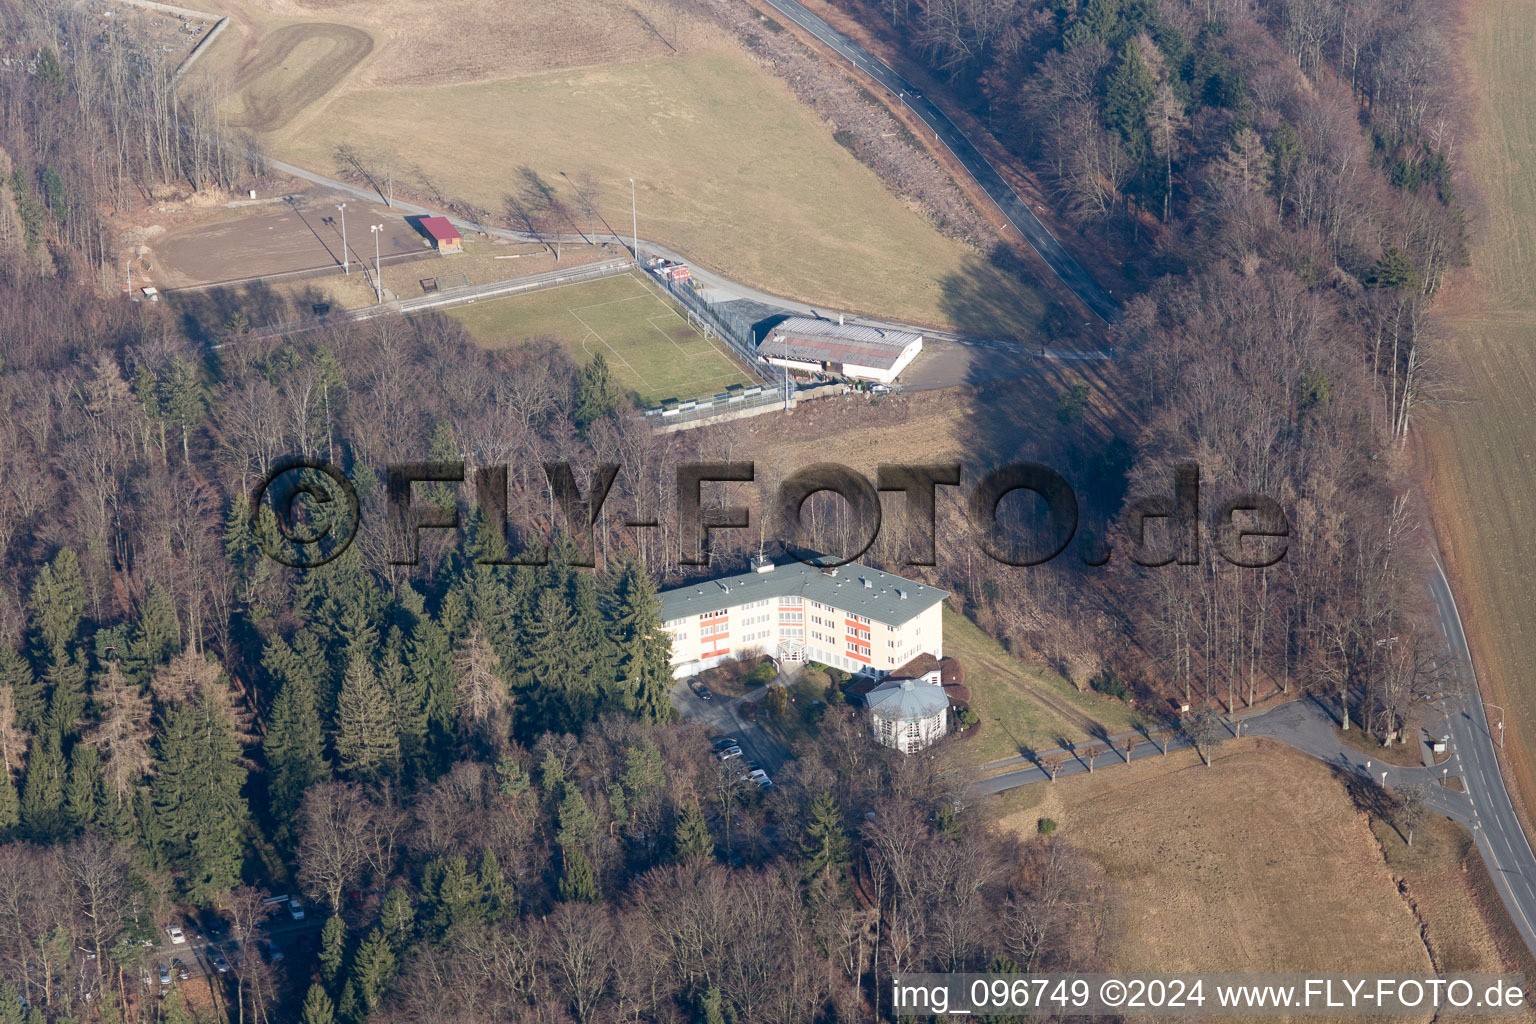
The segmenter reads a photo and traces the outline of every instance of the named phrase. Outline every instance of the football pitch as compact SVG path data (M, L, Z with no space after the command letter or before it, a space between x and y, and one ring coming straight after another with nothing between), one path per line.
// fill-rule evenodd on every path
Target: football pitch
M602 352L616 381L643 406L653 406L668 398L686 399L716 394L732 383L753 383L756 379L723 346L689 325L658 289L635 272L456 307L445 312L461 322L479 344L487 348L510 347L540 336L552 337L564 345L578 364L585 364L595 352Z

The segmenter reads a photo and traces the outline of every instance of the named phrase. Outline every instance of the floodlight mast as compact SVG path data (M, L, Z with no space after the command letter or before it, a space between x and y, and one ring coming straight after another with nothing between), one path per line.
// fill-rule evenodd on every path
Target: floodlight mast
M349 253L347 245L346 233L345 216L346 202L338 203L336 208L340 211L340 220L343 239L344 269L344 275L349 276L350 272Z
M371 225L370 229L374 235L376 248L375 281L378 304L383 302L383 291L381 273L380 244L379 240L384 224Z

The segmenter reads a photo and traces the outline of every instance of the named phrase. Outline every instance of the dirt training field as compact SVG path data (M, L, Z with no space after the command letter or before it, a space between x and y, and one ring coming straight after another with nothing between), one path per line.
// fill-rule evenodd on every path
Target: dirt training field
M366 31L346 25L323 23L307 23L284 26L264 36L253 58L243 65L233 83L243 110L232 118L233 125L267 133L281 128L312 103L329 92L373 50L374 40Z
M1536 45L1536 4L1477 0L1466 7L1462 65L1476 95L1476 138L1461 150L1485 213L1476 224L1471 270L1460 272L1438 305L1449 326L1448 360L1466 399L1435 413L1417 437L1437 529L1487 698L1507 709L1509 767L1527 812L1536 809L1536 679L1529 669L1536 657L1536 624L1530 612L1536 589L1536 453L1536 233L1536 103L1531 92L1530 54Z
M230 281L336 266L343 264L341 214L324 194L300 196L297 202L273 204L216 222L175 229L148 242L152 278L163 289ZM376 252L369 224L385 224L379 241L388 279L388 258L428 250L428 242L396 209L351 201L346 210L347 241L353 273L359 274L363 263L371 270Z
M649 282L636 273L552 288L525 294L448 309L483 346L494 348L514 345L541 335L555 338L567 347L576 363L586 363L593 354L601 351L620 386L636 395L642 405L652 405L666 398L693 398L718 393L731 384L751 384L757 381L717 344L689 325Z

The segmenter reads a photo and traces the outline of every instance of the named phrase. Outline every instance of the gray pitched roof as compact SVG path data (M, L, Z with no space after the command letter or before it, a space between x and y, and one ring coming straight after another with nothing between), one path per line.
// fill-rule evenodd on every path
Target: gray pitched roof
M829 571L792 560L776 564L769 572L751 571L723 578L684 585L661 593L663 622L740 604L785 596L807 598L893 626L899 626L948 597L947 592L857 563L850 563Z
M882 718L901 721L924 718L948 707L948 697L942 687L910 679L893 680L881 684L867 694L865 700L872 713Z
M768 336L758 347L759 356L800 361L846 363L883 369L892 367L908 346L921 340L921 335L863 325L843 325L827 320L791 317L770 329Z

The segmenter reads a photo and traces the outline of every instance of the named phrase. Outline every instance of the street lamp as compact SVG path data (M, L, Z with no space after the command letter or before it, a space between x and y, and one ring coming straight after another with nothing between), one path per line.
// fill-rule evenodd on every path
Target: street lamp
M637 212L635 188L635 179L629 178L632 194L632 230L633 252L635 261L639 263L637 218Z
M1505 710L1500 706L1487 701L1483 702L1485 706L1492 707L1500 711L1500 719L1497 725L1499 732L1499 746L1502 751L1504 748L1504 726Z
M383 224L369 226L375 238L376 252L375 281L378 304L383 302L382 294L383 292L381 274L380 245L380 234L384 228Z
M350 272L349 255L347 246L345 220L345 211L347 204L344 202L336 205L341 215L340 220L343 239L344 265L344 274L349 276Z

